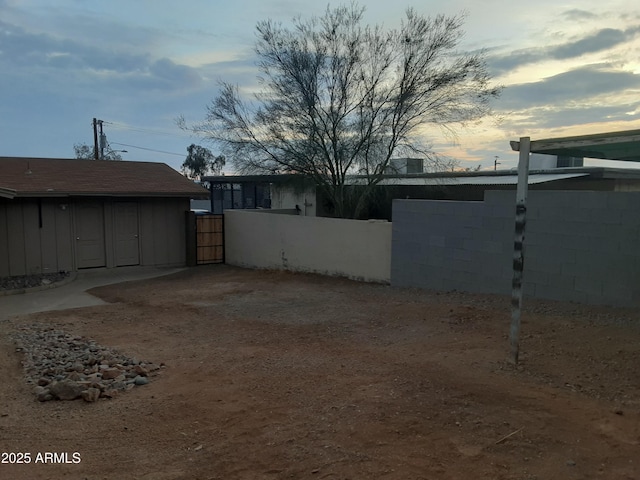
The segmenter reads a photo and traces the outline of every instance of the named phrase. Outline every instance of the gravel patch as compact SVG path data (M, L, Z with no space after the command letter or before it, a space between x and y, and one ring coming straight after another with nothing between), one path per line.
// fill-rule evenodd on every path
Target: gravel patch
M60 271L60 272L31 275L0 277L0 291L4 291L19 290L23 289L49 285L64 280L69 276L69 272L65 271Z
M149 382L149 377L155 374L162 366L128 357L113 349L99 345L93 340L70 334L50 325L32 324L20 327L18 332L11 334L11 338L16 344L16 350L24 355L23 364L26 381L34 387L34 394L39 401L84 399L90 403L102 398L113 398L119 394Z

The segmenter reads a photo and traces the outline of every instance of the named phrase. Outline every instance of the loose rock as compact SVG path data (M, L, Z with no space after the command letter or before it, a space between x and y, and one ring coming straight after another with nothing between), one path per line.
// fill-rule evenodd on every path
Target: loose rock
M147 369L140 365L136 364L133 368L133 373L134 371L137 375L144 376L146 377L148 374L149 373Z
M42 402L47 401L53 399L53 396L50 394L49 389L42 386L39 386L35 387L34 392L38 401Z
M64 380L52 382L49 388L50 393L56 398L62 400L73 400L80 397L84 387L75 381L68 379L64 379Z
M98 400L99 398L101 393L100 389L96 388L89 388L89 389L82 391L81 395L83 400L87 402L94 402Z
M108 368L102 371L102 377L105 381L106 380L114 379L121 375L122 371L117 368Z
M43 285L49 285L54 282L60 282L69 276L69 272L63 271L59 271L61 272L30 275L4 277L0 277L0 291L15 290L35 287Z
M112 398L120 392L129 390L136 385L143 385L149 382L148 375L160 369L154 364L127 357L112 349L98 345L95 341L81 337L72 335L49 325L34 324L21 327L19 331L11 336L17 345L16 351L23 354L23 366L27 382L37 386L34 392L38 401L47 401L55 399L70 400L81 398L89 402L97 401L99 397Z

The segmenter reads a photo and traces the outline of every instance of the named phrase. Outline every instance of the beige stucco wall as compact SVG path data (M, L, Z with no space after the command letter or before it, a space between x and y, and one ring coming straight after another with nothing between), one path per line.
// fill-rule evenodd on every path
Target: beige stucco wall
M276 269L311 272L348 277L354 279L366 281L388 283L390 279L392 225L388 222L351 220L271 214L267 215L258 211L238 210L225 210L225 263L244 267Z

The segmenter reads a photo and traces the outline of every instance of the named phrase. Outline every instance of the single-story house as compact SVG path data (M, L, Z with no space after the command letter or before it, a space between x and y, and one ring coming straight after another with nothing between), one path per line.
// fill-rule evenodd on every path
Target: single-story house
M140 265L149 266L180 266L186 263L186 213L190 208L190 198L206 198L210 193L165 164L149 162L38 158L0 157L0 276L25 275L61 271L73 271L86 268Z
M482 201L487 190L515 190L518 182L518 173L516 169L491 171L451 172L385 175L375 189L374 202L367 213L369 218L392 220L392 199L422 199L437 200ZM269 203L259 208L286 209L296 209L302 216L332 216L329 203L314 186L292 181L293 175L251 175L247 176L222 176L204 178L210 182L212 204L219 214L225 209L256 208L255 204L245 200L245 195L251 197L258 187L269 194ZM640 170L589 166L560 167L540 165L541 168L532 168L528 176L529 190L626 191L640 191ZM353 176L348 178L347 185L357 185L365 181L363 177ZM226 192L225 199L234 198L235 202L221 201L220 191Z

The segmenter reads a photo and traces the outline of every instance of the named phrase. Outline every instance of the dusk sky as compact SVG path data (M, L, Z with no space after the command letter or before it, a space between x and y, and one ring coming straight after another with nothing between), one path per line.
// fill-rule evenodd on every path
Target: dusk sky
M185 0L179 3L162 0L114 0L106 1L68 0L0 0L0 156L19 156L72 158L74 143L93 144L91 118L103 119L108 140L113 150L128 150L121 154L125 160L158 161L179 169L190 143L202 144L215 151L215 147L178 129L174 120L182 114L191 123L203 120L206 106L216 95L219 79L235 83L248 92L257 85L254 48L256 22L267 18L287 23L295 16L321 15L328 4L312 0ZM425 131L436 150L458 159L463 167L493 167L494 156L499 156L500 168L516 167L517 154L509 150L509 141L524 136L543 138L640 128L640 8L635 0L534 1L505 0L393 1L370 0L366 2L366 23L397 27L408 6L426 15L467 13L463 50L486 49L494 80L507 88L494 106L497 117L460 131L457 146L435 129Z

